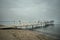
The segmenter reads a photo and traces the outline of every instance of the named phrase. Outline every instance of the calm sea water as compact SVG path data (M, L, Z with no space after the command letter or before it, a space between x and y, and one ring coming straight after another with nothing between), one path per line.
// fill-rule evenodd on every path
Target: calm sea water
M55 25L51 25L43 28L43 27L35 29L34 30L39 32L43 32L45 34L55 37L60 39L60 24L53 24Z

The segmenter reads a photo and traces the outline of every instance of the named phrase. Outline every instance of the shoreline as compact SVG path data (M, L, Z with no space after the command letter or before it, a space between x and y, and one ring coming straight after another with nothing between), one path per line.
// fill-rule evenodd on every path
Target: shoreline
M39 35L43 35L56 40L60 39L60 38L54 37L52 36L53 34L43 32L34 30L27 30L30 31ZM20 29L12 28L8 28L6 29L0 29L1 32L1 30L6 31L4 30L8 31L6 30L12 30L10 31L15 30L22 30L24 29ZM2 24L0 27L3 26ZM27 29L24 30L25 32L26 30Z
M33 31L33 32L44 35L48 37L52 38L56 40L59 39L60 40L60 38L59 38L55 36L53 36L54 34L47 33L45 32L37 31Z

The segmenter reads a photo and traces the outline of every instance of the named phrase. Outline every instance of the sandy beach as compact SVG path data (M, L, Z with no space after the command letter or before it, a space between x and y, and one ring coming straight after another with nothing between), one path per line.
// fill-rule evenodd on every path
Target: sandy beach
M0 30L0 40L54 40L46 36L41 34L35 33L33 31L25 30L20 30L14 29L11 29L7 30Z

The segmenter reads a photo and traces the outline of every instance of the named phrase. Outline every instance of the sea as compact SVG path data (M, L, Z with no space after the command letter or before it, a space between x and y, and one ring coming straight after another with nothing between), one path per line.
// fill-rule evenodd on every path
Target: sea
M53 24L55 25L50 25L45 27L41 27L36 29L34 29L34 31L41 32L46 35L54 38L58 40L60 40L60 24Z

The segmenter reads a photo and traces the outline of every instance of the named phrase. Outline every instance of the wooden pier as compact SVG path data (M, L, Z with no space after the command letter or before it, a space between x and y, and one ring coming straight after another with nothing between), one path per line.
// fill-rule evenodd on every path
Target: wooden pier
M37 23L32 23L34 24L28 23L27 24L23 23L25 24L16 25L12 25L8 26L10 25L0 26L0 29L4 28L8 28L19 29L33 29L39 27L43 27L47 25L48 24L43 23L45 24Z
M20 29L32 29L40 27L42 27L42 28L48 25L50 25L50 22L38 22L36 23L21 23L18 25L12 25L8 26L10 25L6 26L8 25L4 26L0 26L0 30L2 28L9 28Z

